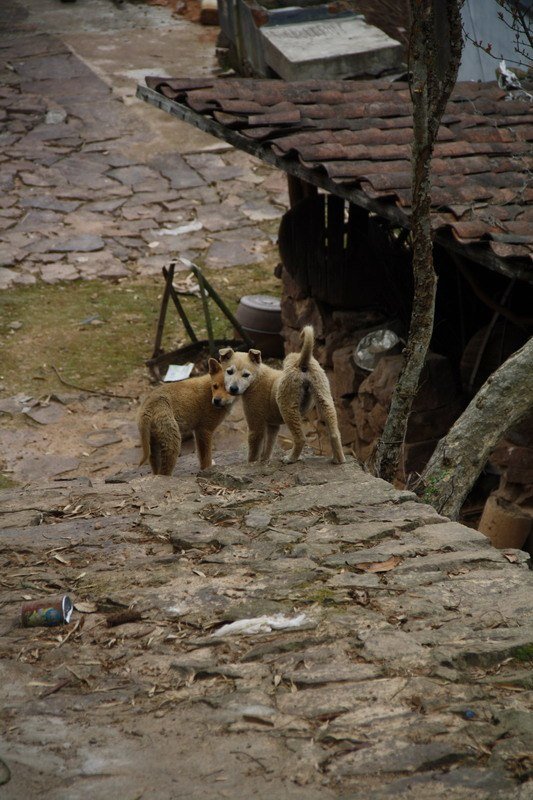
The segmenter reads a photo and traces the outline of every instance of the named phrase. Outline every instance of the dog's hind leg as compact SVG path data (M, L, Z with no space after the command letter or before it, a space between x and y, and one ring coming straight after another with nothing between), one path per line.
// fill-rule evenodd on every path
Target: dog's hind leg
M248 441L249 448L248 451L248 462L254 462L260 459L263 449L263 445L266 433L266 426L263 427L249 430Z
M157 439L152 435L150 445L150 454L149 458L153 474L156 475L160 474L161 466L161 456L160 452L159 443Z
M342 444L338 424L335 406L330 398L324 397L317 394L316 399L317 409L325 424L327 429L331 445L333 456L333 462L339 464L344 463L346 459L342 448Z
M212 466L212 436L211 432L203 430L195 430L194 434L199 461L201 470L207 469Z
M267 462L271 458L274 447L276 442L277 436L279 432L279 426L275 425L267 425L267 431L266 440L264 444L263 451L261 457L261 462Z
M299 400L293 401L294 400L287 401L278 395L278 403L282 417L290 432L293 439L293 446L291 452L283 458L284 463L292 463L298 461L301 455L305 442L305 440L299 406Z

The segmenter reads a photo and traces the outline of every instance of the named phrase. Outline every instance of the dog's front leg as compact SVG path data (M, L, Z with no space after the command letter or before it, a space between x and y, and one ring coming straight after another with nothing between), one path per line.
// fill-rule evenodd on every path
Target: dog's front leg
M199 461L201 470L207 469L212 466L212 434L210 431L200 430L195 430L194 434Z
M249 429L248 442L249 447L248 452L248 462L254 462L259 460L263 448L263 444L266 432L265 427L257 429Z
M266 462L270 460L276 441L279 432L280 426L272 425L268 425L267 430L266 439L261 457L261 462Z

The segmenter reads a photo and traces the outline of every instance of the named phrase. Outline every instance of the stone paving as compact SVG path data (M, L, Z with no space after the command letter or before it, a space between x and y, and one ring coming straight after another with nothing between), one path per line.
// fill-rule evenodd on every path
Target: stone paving
M220 466L200 475L189 444L172 478L154 478L139 469L133 404L124 400L67 393L40 403L25 396L3 399L1 411L13 417L2 433L7 467L22 486L0 492L0 678L2 687L1 800L86 800L201 800L316 800L425 800L530 800L533 796L531 574L525 552L493 550L483 535L442 518L415 498L367 475L352 461L339 468L318 457L293 465L247 466L244 462L240 406L230 416L215 453ZM7 0L0 6L0 288L45 281L154 275L176 253L215 267L255 261L273 253L277 219L288 203L283 177L243 155L133 100L135 81L148 72L207 73L214 68L200 29L157 8L95 0L64 4L51 0ZM17 624L22 601L66 591L79 607L64 627L24 629ZM112 627L107 618L116 611L138 611L140 619ZM234 622L254 627L243 634L223 627ZM176 66L176 31L182 46Z
M2 492L0 547L3 603L0 671L4 695L4 736L0 757L12 774L1 797L16 800L34 795L47 800L94 798L325 798L437 798L523 800L533 797L531 576L524 551L495 551L483 535L441 517L414 497L364 473L353 460L339 468L318 457L291 466L242 464L242 452L224 456L225 465L194 477L194 456L183 459L178 477L158 478L119 473L103 481L80 478ZM68 591L79 607L68 627L24 630L15 623L22 598ZM113 627L105 623L110 611L137 609L141 619ZM233 632L224 625L255 619L255 632ZM274 616L272 631L260 619Z
M119 471L123 472L135 470L135 474L150 474L150 468L137 469L140 460L139 437L136 421L139 406L137 395L147 390L146 382L134 378L126 385L126 392L134 391L131 400L67 391L38 399L23 393L0 400L0 448L2 459L2 473L21 486L50 480L80 478L107 478ZM246 428L241 404L236 404L214 435L214 452L244 449L246 440ZM185 459L180 457L174 475L191 475L191 464ZM194 451L194 443L191 437L183 442L182 453L186 456Z
M40 29L35 4L23 5L11 0L0 7L0 288L43 281L48 282L158 274L172 256L184 256L212 268L257 263L274 249L276 223L287 204L284 178L250 158L209 137L200 137L196 152L188 137L181 143L177 121L175 138L162 151L150 128L128 104L133 99L116 92L58 37ZM127 3L110 20L123 25L137 8ZM180 40L181 28L200 30L189 22L173 20L175 42ZM95 19L108 2L100 0L89 8ZM158 27L148 38L155 46L162 33ZM180 68L186 73L189 65L185 51ZM50 0L38 6L50 14ZM69 6L71 15L80 13L78 7Z

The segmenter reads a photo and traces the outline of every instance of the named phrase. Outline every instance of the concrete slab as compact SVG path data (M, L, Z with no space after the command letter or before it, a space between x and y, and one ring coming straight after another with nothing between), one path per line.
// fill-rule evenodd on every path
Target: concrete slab
M402 61L402 46L382 31L360 19L348 18L334 21L317 21L260 28L260 34L264 43L266 62L284 80L327 79L346 78L367 75L376 76L388 70L400 68Z

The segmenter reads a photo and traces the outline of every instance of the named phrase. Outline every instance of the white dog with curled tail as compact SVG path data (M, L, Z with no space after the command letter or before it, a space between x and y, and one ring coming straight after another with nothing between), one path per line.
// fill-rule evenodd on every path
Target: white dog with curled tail
M334 463L344 463L345 457L342 448L336 412L327 376L317 360L313 357L314 333L312 326L306 326L301 333L302 349L299 353L288 354L281 370L276 370L262 363L260 350L251 349L248 353L237 353L230 348L220 349L220 361L224 369L224 379L226 390L233 395L242 395L244 411L249 430L248 445L248 461L268 461L271 456L279 429L284 421L287 425L293 438L293 449L284 459L288 464L300 459L305 441L301 418L315 405L327 428L332 449Z

